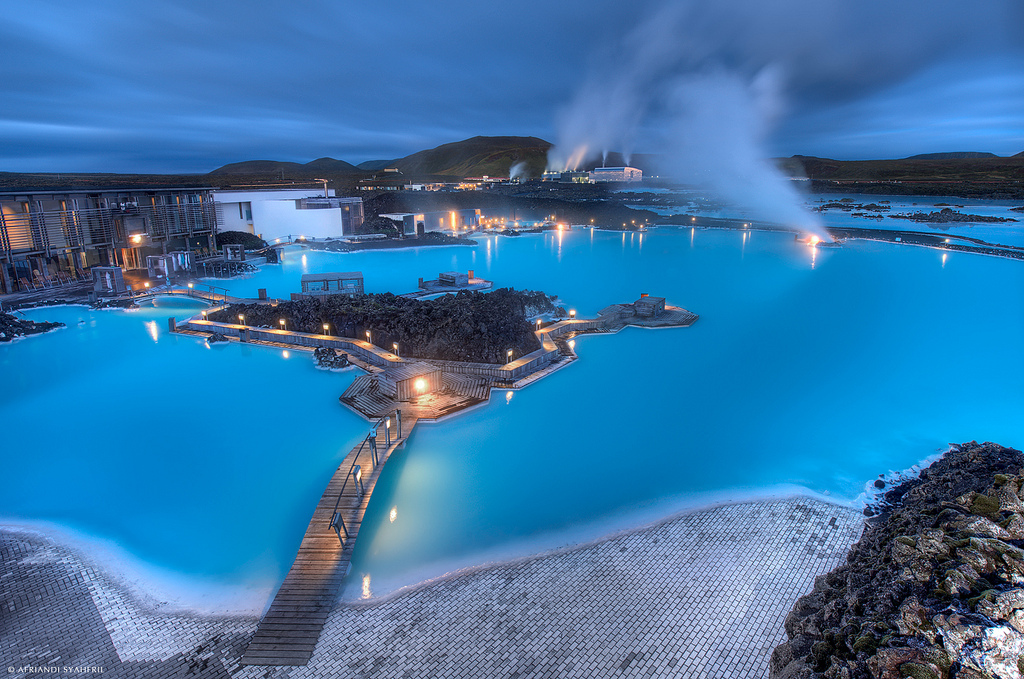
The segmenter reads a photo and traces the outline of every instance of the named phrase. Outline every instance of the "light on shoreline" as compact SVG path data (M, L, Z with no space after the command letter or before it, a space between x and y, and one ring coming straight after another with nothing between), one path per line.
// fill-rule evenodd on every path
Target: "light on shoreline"
M371 578L369 574L363 576L362 581L362 599L370 599L372 595L370 587Z
M819 243L821 239L816 235L811 235L809 239L809 243L813 246L815 246Z
M390 511L389 515L390 523L394 523L397 517L397 507L393 506Z
M510 390L506 392L506 402L508 405L512 399L513 395L513 391Z

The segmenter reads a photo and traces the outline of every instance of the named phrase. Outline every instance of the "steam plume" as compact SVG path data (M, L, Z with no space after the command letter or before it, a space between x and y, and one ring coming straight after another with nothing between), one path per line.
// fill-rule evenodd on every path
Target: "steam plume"
M902 81L922 69L944 59L954 61L989 43L1020 42L1003 34L1021 10L1009 2L987 2L961 6L943 3L947 14L942 21L922 20L934 10L933 0L861 0L855 4L826 0L718 0L712 3L689 0L675 0L664 4L625 36L618 49L607 57L603 68L595 68L556 121L556 145L549 153L549 169L575 168L586 159L618 149L628 158L640 137L669 160L666 173L703 185L724 200L746 209L755 218L825 234L791 185L768 160L767 139L784 110L784 93L794 93L804 102L841 102Z

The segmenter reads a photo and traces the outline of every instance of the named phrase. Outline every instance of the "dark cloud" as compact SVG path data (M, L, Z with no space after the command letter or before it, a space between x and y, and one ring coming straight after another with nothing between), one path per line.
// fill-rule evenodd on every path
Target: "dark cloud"
M32 171L205 171L227 162L256 157L306 161L326 154L352 161L391 157L477 134L529 134L554 138L557 114L593 73L618 67L628 53L644 52L653 72L639 77L636 88L657 87L661 79L711 66L753 76L769 63L780 67L786 108L770 148L788 154L826 148L831 133L850 154L884 155L893 116L908 104L899 87L914 87L921 97L935 97L924 75L940 63L984 64L982 76L1005 77L1004 86L1020 91L1012 57L1021 53L1022 8L1017 0L878 2L720 0L716 2L653 2L591 1L494 3L467 2L274 3L101 0L77 5L41 0L7 12L0 29L0 169ZM987 89L995 98L945 132L969 131L973 119L991 136L1019 134L1022 113L1012 90ZM634 120L630 140L640 148L653 143L659 104L651 103L654 118ZM920 126L934 130L932 148L944 149L942 125L914 111ZM958 82L972 82L971 68L960 68ZM863 133L861 147L849 135Z

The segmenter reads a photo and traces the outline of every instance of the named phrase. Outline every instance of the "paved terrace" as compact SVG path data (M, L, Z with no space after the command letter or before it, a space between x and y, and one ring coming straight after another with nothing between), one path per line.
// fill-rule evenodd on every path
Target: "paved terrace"
M68 549L33 533L0 531L0 663L11 677L30 677L38 666L99 667L109 677L305 678L310 677L669 677L741 679L767 676L770 653L785 637L783 622L795 599L812 588L813 578L842 563L849 545L861 534L862 518L857 512L806 498L732 505L695 512L590 545L478 569L379 600L334 605L310 663L303 667L241 667L240 659L257 626L256 618L199 617L152 612L115 584L108 575Z

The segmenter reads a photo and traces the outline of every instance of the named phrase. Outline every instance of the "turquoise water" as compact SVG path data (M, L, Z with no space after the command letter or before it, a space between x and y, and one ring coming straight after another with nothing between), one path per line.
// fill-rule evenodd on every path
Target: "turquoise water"
M535 385L441 424L419 426L406 449L392 458L379 481L356 547L352 583L375 594L483 560L565 544L688 506L800 489L852 502L877 474L909 467L955 441L978 439L1024 446L1024 356L1024 267L1021 262L876 242L812 249L783 233L660 229L637 235L590 231L482 238L479 245L341 254L288 249L283 264L225 284L234 294L288 296L305 271L362 270L368 291L406 291L440 271L472 269L499 285L546 290L584 317L613 302L633 301L642 291L663 296L702 315L691 329L637 330L577 339L580 360ZM34 310L30 317L68 321L69 328L0 348L0 363L8 386L0 400L5 429L5 466L19 485L0 499L0 517L51 521L115 541L141 560L193 577L234 583L280 578L289 566L312 510L340 458L362 436L365 424L336 401L355 373L317 372L306 355L236 345L211 349L193 338L166 335L166 317L195 313L181 301L157 300L156 306L132 313L96 312L77 307Z
M957 253L947 255L928 249L872 243L812 251L786 234L697 231L683 231L629 236L575 231L559 246L554 235L499 245L533 261L531 286L554 290L589 311L607 301L633 299L642 291L659 294L702 315L692 328L656 331L628 329L617 335L578 338L578 362L507 400L498 393L487 408L467 414L451 425L417 430L408 450L389 463L378 485L356 549L353 568L377 592L479 561L482 553L504 554L509 543L557 546L581 537L597 537L625 513L653 518L679 507L799 488L852 502L877 474L907 468L958 440L994 440L1019 447L1024 441L1024 427L1018 415L1024 405L1024 360L1020 351L1024 328L1024 267L1017 262ZM348 593L358 597L358 579Z
M0 369L5 378L0 403L4 424L4 476L10 481L0 500L0 518L53 522L90 536L111 540L139 560L168 570L224 583L277 583L286 571L325 484L363 427L361 419L338 405L337 397L356 374L316 371L307 355L234 344L212 348L195 338L167 334L166 318L192 316L200 307L169 298L159 298L146 308L133 312L93 311L83 307L59 307L33 310L25 316L66 322L67 328L0 347Z

